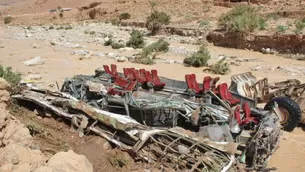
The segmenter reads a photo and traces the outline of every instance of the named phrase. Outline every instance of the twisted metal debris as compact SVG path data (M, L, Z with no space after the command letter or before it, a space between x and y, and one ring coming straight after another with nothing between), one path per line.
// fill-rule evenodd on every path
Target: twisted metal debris
M33 103L46 110L50 111L59 116L70 120L72 126L77 126L81 137L86 132L94 132L117 146L121 149L126 151L136 158L139 158L154 166L163 166L181 170L200 171L227 171L229 168L233 170L234 156L232 153L236 152L237 145L233 143L219 143L210 141L202 142L192 138L180 132L188 133L183 129L177 129L173 128L169 130L161 130L152 128L141 124L129 117L120 115L97 109L66 94L58 92L51 92L47 90L29 89L25 89L18 94L11 96L18 101L25 101L28 103Z

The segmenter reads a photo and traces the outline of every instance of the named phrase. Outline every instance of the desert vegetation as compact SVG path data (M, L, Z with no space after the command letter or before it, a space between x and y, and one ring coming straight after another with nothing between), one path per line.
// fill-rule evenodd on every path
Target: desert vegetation
M208 50L205 46L201 46L198 51L190 56L185 58L183 62L184 64L188 66L199 67L207 66L208 64L209 59L210 61L211 56Z
M159 32L163 25L168 25L170 22L171 18L167 13L158 11L155 9L156 3L150 0L151 10L150 16L147 17L145 26L151 33L153 35L157 34Z

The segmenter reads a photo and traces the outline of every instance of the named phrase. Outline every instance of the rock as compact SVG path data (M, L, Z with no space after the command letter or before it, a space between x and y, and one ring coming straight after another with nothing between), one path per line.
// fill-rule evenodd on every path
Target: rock
M25 37L29 37L33 36L29 33L25 35L27 36Z
M92 56L103 57L105 57L105 53L101 52L96 52L92 54Z
M54 172L52 169L52 168L46 166L42 166L37 168L32 172Z
M11 87L9 83L4 79L0 77L0 90L5 90L9 91Z
M14 165L11 163L7 163L7 162L3 164L0 166L0 171L3 172L12 172L13 170Z
M33 150L15 143L11 144L10 144L3 148L0 152L0 162L8 164L7 166L9 166L6 168L11 168L11 163L13 166L13 171L20 172L28 172L32 171L38 167L44 165L46 160L45 156L44 156L40 150Z
M4 126L6 125L7 115L8 117L7 112L5 109L1 108L0 108L0 129L4 127L2 126ZM4 138L4 134L5 133L1 132L0 137L0 139L3 139Z
M125 57L123 56L121 57L116 57L116 61L119 62L125 62L129 60Z
M0 159L0 162L6 162L11 163L15 165L16 165L20 163L30 163L31 161L31 156L29 151L26 147L18 145L19 144L10 144L3 148L3 149L0 154L0 157L2 157L2 159Z
M3 139L4 137L4 133L2 132L0 132L0 139Z
M41 65L45 63L45 61L42 57L38 56L30 60L28 60L24 62L23 63L28 66L32 66Z
M76 50L71 54L76 55L85 56L89 54L90 52L87 50Z
M92 165L84 155L79 155L75 153L71 150L67 151L69 152L60 152L51 157L48 161L47 166L51 168L55 172L93 172L93 168Z
M55 41L51 41L50 44L53 46L55 46L59 44Z
M107 56L111 58L113 58L117 57L117 55L113 53L108 53Z
M28 80L39 80L43 77L41 75L37 74L31 74L27 76L23 79Z
M0 90L0 103L7 103L10 99L10 93L6 90Z
M34 44L33 43L32 48L38 48L40 47L36 44Z
M18 143L21 145L28 146L32 143L32 136L31 136L28 128L23 124L21 124L19 120L10 120L10 122L9 122L4 130L4 138L5 144Z
M28 163L21 163L23 164L19 164L13 167L13 171L16 172L31 172L31 165Z

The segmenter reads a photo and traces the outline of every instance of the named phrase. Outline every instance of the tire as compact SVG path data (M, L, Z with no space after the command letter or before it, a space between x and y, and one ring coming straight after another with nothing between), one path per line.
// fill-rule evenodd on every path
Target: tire
M294 129L299 123L301 119L302 113L302 112L298 104L294 101L288 97L276 97L272 99L265 105L264 110L270 110L274 106L274 102L275 102L279 105L278 106L282 112L286 113L286 115L283 115L283 119L281 122L282 127L283 125L283 130L286 131L290 132L294 130Z

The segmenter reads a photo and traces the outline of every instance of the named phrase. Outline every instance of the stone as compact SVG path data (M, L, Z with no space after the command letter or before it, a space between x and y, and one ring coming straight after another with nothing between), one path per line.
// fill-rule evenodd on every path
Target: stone
M31 165L28 163L21 163L23 164L19 164L13 167L13 171L16 172L31 172Z
M117 55L113 53L108 53L107 56L111 57L109 58L113 58L117 57Z
M13 170L14 165L11 163L7 163L7 162L3 164L1 164L0 169L1 172L12 172Z
M6 125L7 115L8 117L7 112L5 109L1 108L0 109L0 129L4 127L2 126L4 126ZM4 134L2 131L0 134L0 139L3 139L4 138Z
M19 120L10 120L10 122L9 122L4 130L4 141L6 141L6 143L4 144L18 143L25 146L29 146L32 142L32 136L31 136L28 128L23 124L21 124Z
M42 166L37 168L32 172L54 172L52 169L52 168L46 166Z
M50 44L53 46L55 46L59 44L55 41L51 41Z
M0 90L5 90L9 91L11 87L9 83L4 79L0 77Z
M48 161L47 166L51 168L53 171L58 172L93 172L93 168L92 165L87 158L83 155L79 155L74 152L75 151L70 150L67 152L60 152L51 157Z
M125 57L123 56L121 57L116 57L116 61L119 62L125 62L129 60Z
M28 80L39 80L43 77L41 75L37 74L31 74L27 76L23 79Z
M76 55L85 56L89 54L90 52L87 50L76 50L71 54Z
M41 65L45 63L45 61L42 57L38 56L34 58L26 61L24 62L23 63L28 66L32 66Z
M36 44L34 44L33 43L32 48L36 49L34 48L38 48L40 47Z

